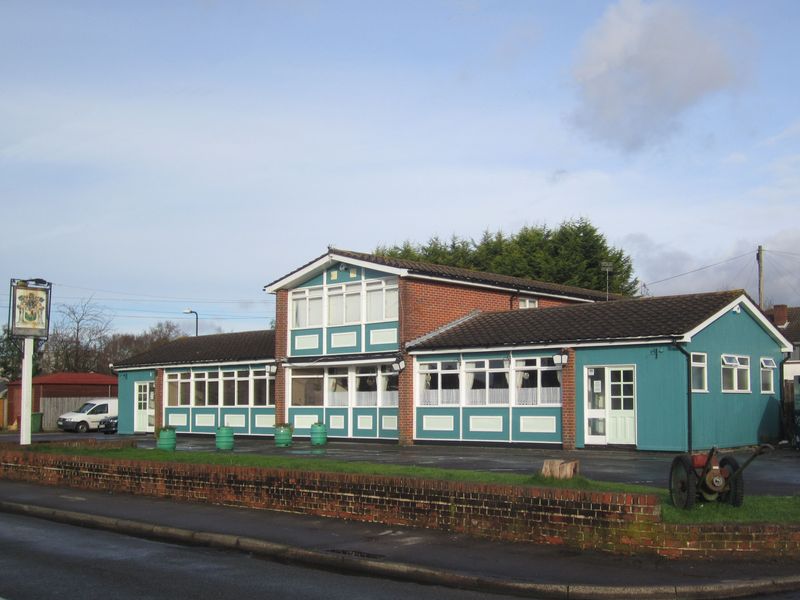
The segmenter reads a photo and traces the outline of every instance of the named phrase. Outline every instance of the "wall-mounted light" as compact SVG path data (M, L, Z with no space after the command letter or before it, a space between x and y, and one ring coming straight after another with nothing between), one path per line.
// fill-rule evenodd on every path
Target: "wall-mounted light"
M404 360L400 359L400 360L396 362L391 365L393 370L398 372L404 369L405 368L405 364Z
M569 356L566 350L562 350L561 354L557 354L552 357L554 364L559 365L563 365L561 366L568 364Z
M272 364L274 365L269 365L267 368L267 370L270 375L274 375L277 371L277 365Z
M737 304L732 310L733 313L738 314L741 312L741 306Z

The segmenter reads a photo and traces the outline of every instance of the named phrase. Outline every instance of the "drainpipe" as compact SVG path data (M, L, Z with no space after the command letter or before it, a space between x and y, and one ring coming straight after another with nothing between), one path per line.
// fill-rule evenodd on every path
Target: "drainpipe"
M687 443L688 453L691 454L693 450L692 439L692 400L691 363L691 356L679 342L676 340L672 342L676 349L686 356L687 362Z

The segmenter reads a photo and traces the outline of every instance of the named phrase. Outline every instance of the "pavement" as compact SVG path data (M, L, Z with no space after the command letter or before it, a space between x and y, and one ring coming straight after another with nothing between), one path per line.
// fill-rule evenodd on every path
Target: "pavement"
M524 543L495 542L441 532L321 518L298 514L176 502L134 495L111 494L11 482L0 480L0 510L179 544L202 545L243 552L266 559L364 575L536 598L727 598L800 591L800 570L797 559L729 561L669 560L651 556L621 556ZM325 448L325 456L345 460L364 460L532 473L549 454L564 458L565 452L512 447L482 448L423 445L402 449L395 445L333 442ZM635 475L658 469L658 477L648 484L663 483L672 456L621 451L577 451L584 475L615 481L594 474L609 471L630 482L649 483ZM286 451L262 440L236 439L237 452L288 453L296 455L320 456L319 450L302 441ZM800 453L780 450L770 456L771 465L797 476ZM182 438L178 450L187 451L213 448L213 438ZM149 447L153 437L141 437L139 445ZM793 495L800 489L796 483L784 486ZM764 467L764 486L771 481ZM748 471L749 481L761 481Z

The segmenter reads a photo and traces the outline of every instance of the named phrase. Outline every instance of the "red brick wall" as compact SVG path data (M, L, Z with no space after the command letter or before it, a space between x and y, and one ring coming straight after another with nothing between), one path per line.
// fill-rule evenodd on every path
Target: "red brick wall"
M562 369L562 445L564 449L571 450L575 449L576 443L576 411L575 360L575 352L573 348L567 349L568 355L568 362Z
M499 540L543 543L626 554L646 553L672 557L687 557L762 560L800 560L800 524L786 525L671 525L660 522L660 507L656 495L583 491L346 474L122 460L25 452L10 444L0 446L0 478L99 491L142 494L178 500L287 511L352 520L437 529Z
M155 399L155 420L154 425L156 433L163 427L164 403L165 405L164 394L164 383L165 379L164 374L164 369L157 369L156 373L154 389Z
M288 290L279 290L276 294L276 314L275 337L275 356L278 361L284 360L288 355L287 341L288 329ZM276 423L283 423L287 421L285 390L286 373L281 363L279 362L274 384L275 402L275 415Z

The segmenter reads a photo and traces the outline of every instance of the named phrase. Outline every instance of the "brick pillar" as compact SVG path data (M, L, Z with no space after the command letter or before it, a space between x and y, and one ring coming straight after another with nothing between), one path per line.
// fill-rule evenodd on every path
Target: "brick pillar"
M573 348L567 349L568 363L562 367L562 380L561 384L562 404L562 447L566 450L573 450L576 446L576 388L575 369L576 371L575 358L576 354Z
M398 413L398 422L399 444L402 446L411 446L414 442L413 421L414 405L413 396L414 398L413 360L411 356L407 354L403 354L403 359L405 362L405 368L399 373L398 390L399 388Z
M155 431L156 435L163 426L164 406L164 369L157 369L156 371L154 391L155 397ZM135 397L133 402L136 402Z
M277 290L276 297L275 340L275 357L278 362L278 368L276 373L273 391L275 395L275 423L287 423L287 412L286 407L287 403L285 395L286 385L286 372L282 362L288 357L287 340L288 314L288 290Z

